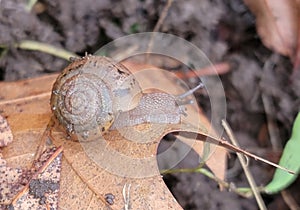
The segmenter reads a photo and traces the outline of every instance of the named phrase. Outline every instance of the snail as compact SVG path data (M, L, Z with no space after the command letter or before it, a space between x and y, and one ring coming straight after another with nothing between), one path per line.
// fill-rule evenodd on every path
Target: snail
M121 64L109 58L100 56L85 56L85 57L73 59L71 64L67 66L57 78L53 86L50 103L54 116L61 126L66 129L68 135L72 138L84 140L97 138L99 133L101 134L110 130L147 123L168 124L175 124L180 123L181 115L185 114L183 105L187 103L183 99L198 89L203 87L202 83L182 94L183 95L176 96L160 91L148 93L143 93L137 81L128 69ZM211 143L218 144L233 151L238 152L286 171L294 175L295 172L259 157L222 140L207 136ZM112 206L114 198L112 194L107 194L105 200ZM136 104L131 103L137 95L139 100ZM190 134L184 133L188 136Z
M164 123L171 124L179 123L184 110L180 100L190 94L203 85L200 85L180 96L176 96L160 91L148 93L142 93L140 86L130 71L123 65L107 57L101 56L93 56L89 55L81 58L72 59L72 63L65 68L57 78L53 86L50 103L53 114L59 123L67 132L69 136L79 136L84 139L88 138L92 135L97 135L98 132L104 133L110 130L128 126L132 126L144 123ZM136 105L132 103L138 96L138 101Z

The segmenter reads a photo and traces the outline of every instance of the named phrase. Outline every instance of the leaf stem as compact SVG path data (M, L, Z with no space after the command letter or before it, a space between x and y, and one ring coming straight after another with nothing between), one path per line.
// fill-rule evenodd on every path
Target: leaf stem
M77 55L73 53L68 51L61 48L56 47L52 45L36 41L28 40L24 40L20 42L16 44L15 43L15 47L26 50L38 51L47 53L64 59L69 60L70 57L78 57Z
M217 177L212 173L206 169L201 167L191 168L172 169L170 169L161 171L161 174L165 174L184 173L200 173L213 180L217 182L218 184L227 189L230 191L234 192L239 195L243 197L248 198L252 197L252 190L249 188L236 188L234 184L233 183L229 183Z

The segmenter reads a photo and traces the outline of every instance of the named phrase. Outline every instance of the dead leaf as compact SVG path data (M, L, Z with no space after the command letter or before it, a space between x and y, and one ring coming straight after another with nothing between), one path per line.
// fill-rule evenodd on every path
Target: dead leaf
M300 7L299 0L267 0L263 1L259 0L244 0L245 4L249 7L256 17L256 24L257 30L264 44L269 48L283 55L289 56L294 63L297 59L295 58L299 56L299 40L298 42L300 36L299 32L300 24Z
M34 163L32 168L14 168L7 166L6 161L1 158L0 171L0 181L1 185L0 198L0 205L1 209L6 209L6 207L16 209L47 209L52 208L57 209L61 163L61 149L52 148L45 150L38 160Z
M0 147L6 146L13 141L13 136L7 121L5 118L0 115Z
M36 171L22 190L18 192L10 206L10 208L17 209L58 209L59 190L61 166L62 152L61 154L62 148L52 148L44 151L38 160L34 164L33 168L37 170Z
M157 167L155 155L157 150L158 142L167 132L176 129L173 127L165 127L163 132L160 128L162 125L151 127L144 125L145 127L136 126L131 128L133 132L122 133L115 131L107 133L104 137L106 140L102 142L90 142L85 145L75 142L66 140L65 134L61 132L52 132L55 146L63 146L64 150L64 157L62 161L61 182L59 204L61 209L76 209L80 208L95 209L105 208L120 209L127 205L134 209L158 209L162 207L169 209L179 209L181 208L173 197L164 183L160 175ZM4 83L0 84L0 90L5 88L8 92L13 87L15 93L8 96L1 91L0 96L4 100L0 101L0 109L7 118L11 126L15 138L14 142L3 149L3 154L8 164L12 167L18 166L24 168L28 167L32 162L41 137L51 117L49 102L51 87L57 75L53 75L47 77L19 82L11 83ZM208 164L219 178L224 178L225 166L225 150L217 146L218 152L213 155L209 160L219 165ZM183 125L182 129L189 129L196 132L198 124L201 124L203 133L208 132L210 128L208 121L201 113L199 118L194 120L192 116L199 116L198 110L194 110L190 107L187 111L191 121L195 123L196 127ZM174 90L174 94L178 91L183 91L173 84L172 78L166 78L158 71L154 74L152 73L148 79L142 77L143 85L152 84L154 80L157 84L157 79L152 76L159 76L158 81L162 80L159 85L167 85L169 89ZM99 145L105 145L101 149L106 149L102 160L105 167L90 160L93 153L93 148L101 146ZM141 173L143 176L146 170L156 173L146 177L123 177L113 173L114 170L133 173L137 176ZM124 159L120 158L109 158L109 155L117 154L117 152L126 156L130 157L128 164L124 164ZM191 144L201 156L202 153L202 142L196 141ZM105 201L105 194L111 194L115 196L113 205L111 206ZM136 162L129 162L133 158L143 161L143 158L149 158L148 164L140 164L135 166ZM142 137L149 137L142 140L146 143L139 144L128 139ZM121 162L113 162L109 163L116 160ZM115 152L110 154L111 151Z
M14 168L7 166L7 164L5 160L0 157L0 181L1 185L0 196L0 207L1 209L5 207L4 204L8 204L10 202L14 195L15 195L23 188L23 184L18 181L21 179L22 173L22 169L18 168Z

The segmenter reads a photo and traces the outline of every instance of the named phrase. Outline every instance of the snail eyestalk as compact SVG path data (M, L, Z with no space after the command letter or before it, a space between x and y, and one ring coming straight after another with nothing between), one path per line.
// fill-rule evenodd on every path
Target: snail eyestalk
M183 100L187 97L191 95L196 91L199 89L204 87L203 83L199 83L197 86L180 95L176 96L175 95L175 99L179 107L180 106L190 104L194 103L192 102L194 101L189 99Z
M191 95L197 90L204 87L203 83L199 83L197 86L192 89L191 89L186 92L182 94L177 96L178 99L182 99L187 97L187 96Z

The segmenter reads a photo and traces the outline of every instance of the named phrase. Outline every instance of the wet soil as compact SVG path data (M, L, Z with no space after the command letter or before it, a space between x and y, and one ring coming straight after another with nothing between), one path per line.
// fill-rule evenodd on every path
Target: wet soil
M226 0L188 0L184 1L175 1L172 5L160 31L174 34L191 42L204 51L210 60L214 63L225 61L234 63L233 67L229 73L220 76L225 90L227 102L227 119L235 132L242 147L272 161L278 161L283 146L290 135L292 123L298 111L300 102L299 98L300 74L296 73L292 78L292 66L288 58L279 55L265 48L258 37L255 27L255 19L241 0L234 1ZM79 1L39 0L29 13L25 8L25 1L19 0L1 0L0 5L0 80L10 81L33 77L59 71L64 68L68 62L54 56L36 51L23 50L15 48L15 44L23 40L34 40L64 48L79 55L83 55L87 52L92 54L103 45L119 37L138 32L152 31L166 3L166 0L133 0L123 1L95 0ZM177 199L185 209L258 209L254 199L245 199L231 192L220 192L215 182L197 174L179 174L166 176L165 181ZM227 180L234 183L238 186L248 186L245 176L234 154L231 154L228 164ZM264 185L271 179L274 169L266 165L251 161L250 168L258 185ZM281 195L277 194L272 196L263 196L269 209L288 209ZM193 152L179 165L183 167L194 167L198 159ZM267 129L271 122L275 124L277 141L272 143ZM198 94L200 105L209 112L209 96ZM300 197L299 179L288 190L296 199Z

